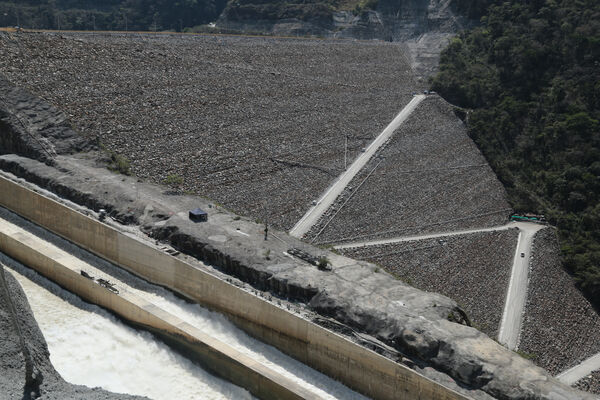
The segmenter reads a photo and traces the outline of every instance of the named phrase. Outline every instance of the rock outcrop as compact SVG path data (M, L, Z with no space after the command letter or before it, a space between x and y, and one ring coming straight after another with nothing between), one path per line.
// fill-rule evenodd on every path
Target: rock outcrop
M32 96L25 91L13 85L0 75L0 115L0 154L14 153L51 163L53 158L57 155L89 150L95 147L92 143L83 138L72 129L65 114L40 98Z
M340 38L350 38L366 40L375 39L393 41L404 41L431 32L454 32L473 22L461 16L451 7L452 0L380 0L375 9L358 9L350 11L335 11L325 7L318 7L318 4L303 3L295 4L293 1L286 5L266 2L258 4L245 1L230 2L219 18L217 26L230 29L292 35L304 35L309 34Z
M25 295L18 282L9 273L5 272L4 265L0 262L0 396L4 399L45 399L78 400L83 398L93 400L125 400L144 399L146 398L121 394L114 394L101 389L69 384L61 378L50 362L48 349L43 336L34 318Z
M282 10L283 6L279 5L277 11L265 12L248 12L248 8L254 10L259 5L247 4L243 1L230 2L217 21L217 27L244 32L257 32L287 36L312 36L369 40L380 40L404 42L410 50L413 68L417 76L423 79L433 74L439 59L439 55L449 40L456 32L474 25L476 21L470 20L461 15L452 8L452 0L380 0L374 10L333 11L311 8L306 4L291 4ZM304 12L288 12L295 7Z

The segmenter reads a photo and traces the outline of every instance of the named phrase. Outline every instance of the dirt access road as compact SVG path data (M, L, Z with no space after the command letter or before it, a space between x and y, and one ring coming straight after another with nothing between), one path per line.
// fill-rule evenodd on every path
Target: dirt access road
M544 228L544 226L531 223L515 223L519 226L520 231L509 284L502 320L498 337L499 342L514 351L517 348L527 296L528 286L529 264L533 239L536 232Z
M321 197L296 224L290 231L290 235L300 238L314 225L334 202L352 180L362 169L375 154L392 136L397 129L410 115L415 110L419 103L425 99L426 95L416 95L400 112L394 119L372 143L368 147L337 179L325 192Z

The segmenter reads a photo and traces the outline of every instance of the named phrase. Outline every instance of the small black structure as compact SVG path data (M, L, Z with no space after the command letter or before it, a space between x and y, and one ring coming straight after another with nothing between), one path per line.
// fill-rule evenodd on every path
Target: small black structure
M195 208L197 209L190 210L189 213L189 219L195 222L203 222L208 220L208 214L204 211L199 208Z

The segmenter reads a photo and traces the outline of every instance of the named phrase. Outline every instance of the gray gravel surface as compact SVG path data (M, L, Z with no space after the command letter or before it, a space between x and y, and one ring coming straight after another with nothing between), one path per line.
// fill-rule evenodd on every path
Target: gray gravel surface
M336 202L306 236L318 243L325 243L355 240L361 238L373 239L383 237L405 236L410 234L430 232L442 232L468 228L502 225L510 211L504 189L473 142L468 136L464 124L453 113L451 107L437 96L431 96L420 104L389 142L354 179Z
M24 391L25 377L25 363L20 338L22 338L33 360L34 373L40 383L36 390L40 400L71 400L88 399L93 400L124 399L147 399L144 397L116 394L97 388L92 389L81 385L73 385L65 382L51 364L48 349L44 338L34 318L26 297L18 282L8 273L4 272L5 285L0 282L0 326L0 399L29 399L32 392ZM11 316L7 295L11 299L18 317L19 330ZM4 268L5 263L17 263L0 253L0 268Z
M519 350L530 353L534 362L555 375L600 352L600 316L575 286L573 280L561 266L559 246L555 231L551 229L544 229L536 234L534 238L528 298L522 328Z
M15 84L26 87L66 113L78 131L90 138L98 138L109 149L122 154L130 160L133 172L139 177L160 184L171 174L185 178L181 188L211 198L240 213L264 219L281 228L290 229L311 203L343 169L344 136L349 134L349 156L352 160L365 145L385 127L410 99L415 86L404 44L397 43L210 36L86 34L0 34L0 72Z
M588 376L580 380L573 385L577 389L600 395L600 370L594 371Z
M458 302L468 314L477 328L492 338L496 338L501 318L518 234L515 229L504 231L479 233L400 243L348 249L343 251L345 255L379 264L388 272L420 289L444 294Z

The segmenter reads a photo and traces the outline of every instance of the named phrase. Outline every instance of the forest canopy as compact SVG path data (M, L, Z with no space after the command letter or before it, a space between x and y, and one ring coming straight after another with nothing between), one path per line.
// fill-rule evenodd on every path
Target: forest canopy
M222 13L230 20L268 20L289 19L331 21L333 10L349 10L357 14L377 7L378 0L198 0L0 0L0 26L18 26L35 29L96 30L180 31L186 28L192 29L216 21Z
M600 10L600 3L596 0L542 0L520 1L457 0L457 4L463 11L482 18L480 26L455 36L441 56L439 74L432 80L432 88L452 103L468 109L468 127L470 135L478 145L507 189L511 203L516 210L542 213L559 229L565 265L590 299L600 304Z
M184 28L205 24L216 20L224 8L227 0L9 0L0 1L0 26L17 26L38 29L93 30L129 30L158 31L167 30L180 31Z

